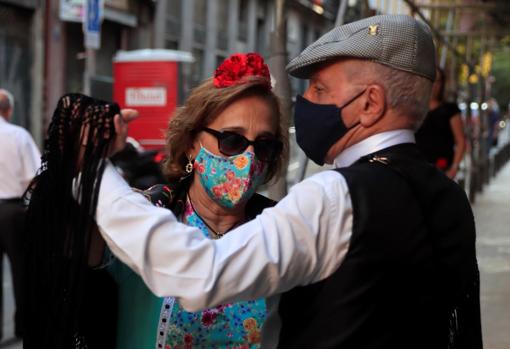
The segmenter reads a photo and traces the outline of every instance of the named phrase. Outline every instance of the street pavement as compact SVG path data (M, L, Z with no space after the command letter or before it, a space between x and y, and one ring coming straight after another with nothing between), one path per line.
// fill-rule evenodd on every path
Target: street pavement
M510 163L508 163L476 199L473 207L477 229L477 250L479 266L481 274L481 296L482 326L485 349L510 349L510 216Z
M3 337L0 343L0 348L5 349L22 349L23 347L21 341L16 339L14 335L14 308L15 310L14 302L12 282L9 263L7 258L4 254L3 259L3 278L2 282L3 292Z

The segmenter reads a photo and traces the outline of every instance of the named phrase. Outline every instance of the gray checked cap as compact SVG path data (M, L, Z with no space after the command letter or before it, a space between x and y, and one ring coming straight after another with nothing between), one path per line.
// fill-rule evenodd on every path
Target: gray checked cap
M399 70L405 71L422 76L434 81L435 77L435 49L431 32L428 26L424 23L406 15L380 15L367 18L334 28L305 49L302 53L291 61L286 68L289 74L298 78L307 79L314 71L318 63L342 57L347 57L365 59L383 64Z

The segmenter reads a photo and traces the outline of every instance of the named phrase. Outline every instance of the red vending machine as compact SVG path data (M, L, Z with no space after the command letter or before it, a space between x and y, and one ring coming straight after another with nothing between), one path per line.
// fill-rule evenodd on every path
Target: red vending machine
M116 54L113 64L114 86L113 99L123 108L130 108L138 110L140 114L139 118L130 124L129 131L129 136L133 138L146 150L161 150L166 142L164 134L171 116L179 101L180 88L183 84L179 79L183 76L181 64L193 62L192 55L188 52L159 49L145 49L132 51L121 51Z

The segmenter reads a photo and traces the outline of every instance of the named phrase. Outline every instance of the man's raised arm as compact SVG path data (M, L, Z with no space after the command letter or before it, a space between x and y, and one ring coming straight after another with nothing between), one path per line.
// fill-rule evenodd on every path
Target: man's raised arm
M140 275L151 290L158 296L175 296L185 308L192 311L223 303L264 297L285 291L297 285L303 285L323 279L337 269L347 250L350 235L341 236L319 232L351 230L350 199L333 197L313 178L302 182L274 208L266 210L254 220L237 228L218 241L208 239L197 229L178 222L170 210L154 206L140 194L133 191L109 163L103 175L99 197L96 218L100 231L113 253ZM345 182L342 177L330 170L328 185L336 185L339 193L347 193ZM312 195L321 197L321 201L306 200ZM330 211L339 214L331 216Z

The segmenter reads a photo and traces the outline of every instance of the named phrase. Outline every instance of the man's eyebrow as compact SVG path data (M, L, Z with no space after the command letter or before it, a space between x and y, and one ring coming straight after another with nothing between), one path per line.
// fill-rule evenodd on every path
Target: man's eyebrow
M310 77L310 82L316 82L319 78L317 73L313 73Z
M324 74L321 75L318 71L311 76L310 80L311 84L313 81L313 83L326 84L327 76L328 75L324 76Z

